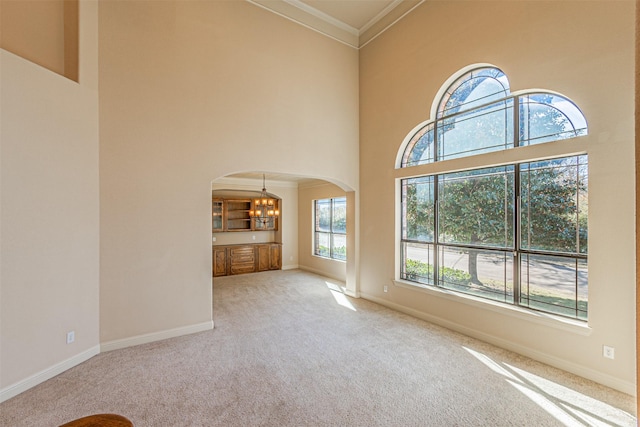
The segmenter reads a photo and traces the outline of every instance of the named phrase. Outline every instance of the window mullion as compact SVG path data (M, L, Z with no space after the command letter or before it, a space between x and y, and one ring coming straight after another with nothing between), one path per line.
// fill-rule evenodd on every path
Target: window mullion
M435 175L433 180L434 192L434 220L433 228L434 226L433 247L433 276L433 282L435 286L439 286L439 256L439 217L440 213L439 204L439 175Z
M576 185L575 189L576 205L576 213L575 217L576 225L576 244L575 246L577 255L581 253L581 249L580 244L581 244L580 237L580 211L581 207L580 200L580 184L581 180L580 173L580 156L576 156Z
M436 162L440 160L438 154L438 147L440 143L439 140L438 130L440 122L440 120L436 119L433 124L433 142L434 140L433 147L433 156L434 162Z
M334 236L332 231L330 234L329 232L329 246L330 244L329 252L329 256L332 260L334 257Z
M514 147L520 147L520 104L521 100L519 96L516 96L512 99L514 100L513 105L513 130L514 134L513 136L514 142Z
M575 262L574 266L575 270L575 279L574 294L575 298L574 302L575 306L575 317L578 318L579 316L579 288L578 290L579 284L579 259L575 257Z
M330 231L332 235L334 231L333 227L334 207L334 200L332 197L330 200L330 208L329 212L330 218L329 216Z
M334 248L333 239L333 227L334 205L334 199L332 198L330 199L329 220L329 256L332 260L334 256L334 255L333 246Z
M514 189L513 193L514 197L513 222L513 249L513 303L516 305L520 305L520 283L521 273L520 275L521 257L520 253L521 245L521 224L520 220L521 202L520 179L520 164L516 164L514 168Z

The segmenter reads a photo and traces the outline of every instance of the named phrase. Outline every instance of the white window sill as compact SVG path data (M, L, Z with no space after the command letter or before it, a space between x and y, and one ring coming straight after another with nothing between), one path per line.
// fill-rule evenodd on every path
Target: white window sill
M330 261L333 261L342 263L346 263L346 260L339 259L335 258L328 257L315 254L312 254L312 256L318 258Z
M593 330L585 322L545 313L530 310L516 306L487 299L477 297L427 285L398 279L392 281L396 286L425 293L442 298L495 312L509 316L574 333L585 336L589 336Z

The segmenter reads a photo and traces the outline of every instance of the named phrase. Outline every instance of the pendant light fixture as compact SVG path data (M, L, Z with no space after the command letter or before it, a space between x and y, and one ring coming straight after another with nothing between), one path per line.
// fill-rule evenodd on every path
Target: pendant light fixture
M253 202L253 208L250 212L250 217L254 220L255 228L272 228L274 219L279 216L279 212L276 200L267 193L265 182L265 176L263 173L263 187L259 198L256 198Z

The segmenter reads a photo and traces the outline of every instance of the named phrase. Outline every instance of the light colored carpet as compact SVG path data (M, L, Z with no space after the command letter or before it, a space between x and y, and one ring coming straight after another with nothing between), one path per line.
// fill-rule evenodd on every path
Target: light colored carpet
M329 279L294 269L214 279L214 330L102 354L0 405L1 426L54 426L93 413L117 413L130 418L136 426L552 426L573 425L636 426L633 397L364 300L346 298Z

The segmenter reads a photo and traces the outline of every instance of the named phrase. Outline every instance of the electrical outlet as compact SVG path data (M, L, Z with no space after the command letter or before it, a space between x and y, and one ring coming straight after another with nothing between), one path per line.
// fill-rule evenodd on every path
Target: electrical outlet
M69 344L73 343L75 339L75 331L68 331L66 337L66 343Z
M388 287L386 284L383 288L383 290L385 293L388 292Z
M612 347L608 346L604 345L606 346L603 346L603 357L614 360L613 359L615 358L615 349Z

